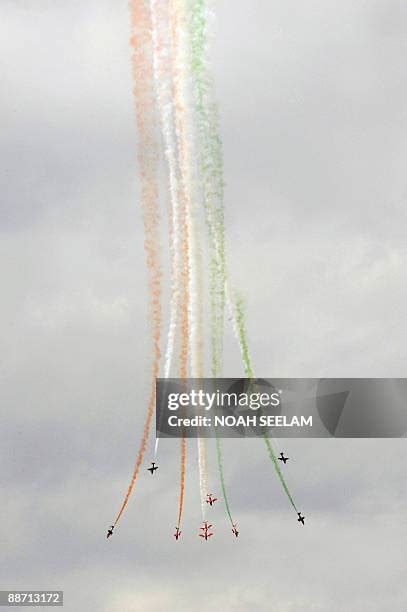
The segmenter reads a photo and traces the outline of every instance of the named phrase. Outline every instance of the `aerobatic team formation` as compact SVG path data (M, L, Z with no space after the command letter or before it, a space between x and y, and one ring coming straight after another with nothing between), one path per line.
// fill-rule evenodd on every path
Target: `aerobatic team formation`
M226 319L231 322L240 350L245 376L251 380L255 377L248 345L242 298L232 289L227 272L225 249L223 154L209 58L209 44L211 15L206 0L130 0L132 61L135 109L138 134L138 162L144 225L152 342L151 381L144 426L131 479L118 513L107 533L109 539L122 516L134 487L145 455L156 403L156 381L157 377L200 378L206 376L222 377L224 328ZM206 509L220 500L209 492L206 439L198 438L198 469L202 525L197 534L206 542L213 536L212 525L206 519ZM289 459L281 452L278 457L267 434L263 436L267 453L288 499L298 516L297 521L304 525L304 516L298 511L281 469ZM179 499L174 537L177 542L181 535L187 453L186 440L182 435L180 442L180 466ZM216 456L221 492L233 535L238 538L239 532L233 517L224 473L221 440L216 436ZM169 318L164 339L162 329L163 261L170 261L170 289ZM153 476L158 469L159 438L155 439L154 460L148 469ZM164 219L168 235L168 255L163 253L160 240ZM161 213L162 202L167 200L165 215ZM206 354L211 366L205 373ZM210 323L205 333L206 311Z

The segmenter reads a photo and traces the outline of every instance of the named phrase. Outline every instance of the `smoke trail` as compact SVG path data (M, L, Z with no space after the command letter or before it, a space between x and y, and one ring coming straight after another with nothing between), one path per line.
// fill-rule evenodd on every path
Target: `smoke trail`
M244 310L244 306L242 298L239 297L236 302L236 313L237 325L239 332L239 338L241 349L242 357L244 365L246 376L251 379L254 375L249 352L246 329L245 325Z
M209 233L211 260L211 277L210 281L211 305L212 376L217 377L221 371L223 347L223 336L225 293L228 289L225 260L223 158L216 106L213 100L213 85L208 69L207 49L208 45L207 34L208 29L205 0L193 0L191 10L192 70L194 83L198 132L201 148L200 170L202 178L205 211ZM233 325L240 347L245 374L249 378L253 378L254 374L249 351L245 322L243 300L239 297L232 297L229 301ZM220 441L217 439L218 465L222 488L226 500L224 479ZM281 482L291 502L292 498L278 465L274 460L274 465ZM265 437L266 444L271 458L275 457L270 441ZM227 510L230 518L230 509Z
M283 487L286 494L296 512L298 512L296 505L286 483L282 473L269 438L264 434L264 438L269 455L274 465L275 469Z
M231 295L230 288L227 289L228 302L231 310L231 314L236 336L238 340L241 352L244 370L247 377L254 378L254 374L248 344L243 302L242 298ZM285 492L293 507L297 511L293 498L286 483L282 473L271 442L267 434L263 435L268 453Z
M221 445L220 440L217 434L216 436L217 459L220 477L222 491L228 516L233 527L233 520L230 507L225 483L223 467L222 454Z
M188 216L189 243L190 281L189 289L190 297L190 307L189 311L190 333L191 375L194 378L203 378L203 310L202 287L202 279L203 275L201 257L196 226L195 213L191 205ZM206 452L206 439L199 436L197 437L198 453L199 485L201 504L202 520L205 520L206 508L206 497L208 490L208 476Z
M199 474L200 496L201 502L201 506L202 520L205 520L206 516L206 497L208 490L207 464L206 455L206 442L205 438L198 437L197 441L198 445L198 454Z
M152 56L151 23L147 2L143 0L131 0L130 5L132 31L131 44L133 48L132 64L134 81L134 94L136 115L139 137L138 155L141 185L141 195L145 235L145 247L149 280L150 305L152 324L153 353L151 390L147 406L147 411L142 438L137 455L134 471L120 510L113 525L118 523L126 506L136 480L146 447L151 421L155 406L155 380L159 373L161 320L161 275L159 259L159 237L158 232L159 214L157 172L157 146L154 129L155 125Z
M231 290L231 289L228 283L226 286L226 295L229 311L229 315L232 321L232 326L241 351L242 360L245 374L247 378L254 378L254 373L249 350L245 320L244 303L242 297L236 294L236 292Z
M181 306L180 311L180 338L179 361L179 378L187 378L188 372L189 324L189 276L188 253L189 249L188 245L189 239L188 233L187 212L185 198L183 198L180 217L180 225L182 233L181 245L182 259L182 264L180 272L180 276L181 280L180 285L181 290L180 293ZM186 446L185 435L183 431L181 442L181 470L180 487L179 504L178 527L180 527L182 515L184 494L185 480Z
M190 330L191 377L201 379L204 375L203 352L204 343L203 338L203 275L202 256L197 226L196 211L197 194L195 190L196 186L192 179L192 169L190 169L189 186L190 191L188 215L189 247L190 308L189 312ZM197 440L198 448L198 462L202 520L205 520L206 508L206 497L208 490L208 476L206 452L206 439L198 436ZM191 147L193 141L192 137L187 140L189 150L188 157L192 160Z
M192 125L192 119L190 113L191 102L188 84L189 79L188 74L188 31L185 20L186 16L183 5L178 2L171 2L171 21L172 25L174 92L175 104L175 119L183 202L185 202L188 233L189 293L189 322L191 365L191 375L196 378L203 377L203 332L202 261L196 221L196 206L198 198L194 164L195 155ZM204 519L208 475L207 477L206 447L205 440L198 437L198 458L200 490L202 513Z
M223 196L223 160L221 140L219 134L217 111L213 98L213 85L208 67L207 46L207 26L205 2L198 0L192 0L188 17L190 32L192 84L194 93L195 110L199 156L198 168L200 177L209 239L210 271L210 305L211 315L210 319L211 339L211 372L213 377L219 376L222 372L225 293L224 207ZM217 460L222 489L229 516L230 512L221 462L221 450L219 438L217 440ZM204 480L200 468L200 486L202 502L202 513L204 521L206 508L205 497L208 485ZM203 454L204 440L198 440L200 463Z
M203 195L203 201L209 233L210 257L211 339L212 354L211 361L212 376L217 377L222 370L225 288L224 212L223 156L218 121L217 109L214 101L212 77L208 68L207 12L204 0L193 0L190 4L191 60L192 83L194 92L197 138L199 145L199 170Z
M179 530L180 529L182 517L183 506L185 483L185 474L186 452L186 443L185 434L184 430L181 439L181 460L180 483L180 487L179 506L177 526Z
M194 81L198 130L202 153L200 169L202 177L205 207L212 255L211 266L211 280L212 370L212 376L218 376L221 368L223 345L223 327L225 294L228 290L225 259L223 158L216 106L213 100L213 84L208 69L207 49L208 45L207 34L208 29L205 0L193 0L191 9L192 71ZM243 303L240 297L232 297L229 301L233 325L240 347L245 374L249 379L254 377L248 345ZM288 490L278 464L274 464L286 492ZM218 465L222 483L223 470L218 452ZM267 438L267 448L273 448Z
M179 186L177 145L175 132L171 56L171 43L169 23L169 11L168 0L150 0L152 24L153 58L154 77L164 146L164 155L167 164L170 196L169 226L170 230L171 293L170 304L170 319L167 337L167 343L164 364L164 377L168 378L170 374L174 351L178 313L179 293L179 281L178 274L180 267L179 223ZM159 438L156 438L154 456L158 455Z
M179 378L187 378L188 370L189 324L190 295L189 291L190 275L189 212L190 208L189 171L189 161L186 128L182 115L183 104L182 93L183 84L182 63L179 40L180 35L178 22L177 1L171 0L170 4L171 12L171 28L172 42L174 49L173 74L173 80L175 104L175 124L178 149L178 160L180 172L179 199L180 203L179 210L179 221L181 261L177 275L179 279L180 307L180 339Z
M191 331L190 335L191 357L191 376L195 378L202 378L204 374L203 355L203 285L202 254L200 248L195 216L195 211L192 204L189 216L190 254L190 294L191 298L190 311L190 323ZM199 485L200 489L202 520L205 520L206 514L206 496L208 492L208 475L206 451L206 439L199 436L197 437L198 450Z
M170 196L170 251L172 266L172 272L170 322L167 340L167 348L165 357L164 376L169 377L174 348L177 315L178 295L177 272L179 261L179 200L178 196L179 186L177 164L177 148L174 121L174 111L172 97L172 81L170 39L170 34L168 24L169 17L168 10L168 3L164 0L150 0L152 23L152 37L154 50L153 57L154 76L164 145L164 153L168 169Z
M190 314L191 326L191 375L195 378L202 378L204 374L203 361L203 300L202 295L203 291L202 282L203 275L201 255L193 212L190 219L190 233L192 246L191 249L191 283L190 287L191 301L191 310ZM208 474L206 450L206 439L198 436L197 442L198 446L198 459L202 520L205 520L206 514L206 496L208 492Z

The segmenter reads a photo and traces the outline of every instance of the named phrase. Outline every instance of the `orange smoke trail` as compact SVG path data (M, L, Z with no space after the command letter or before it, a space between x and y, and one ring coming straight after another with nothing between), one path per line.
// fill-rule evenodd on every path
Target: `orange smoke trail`
M185 3L170 0L171 31L174 53L173 58L174 94L176 117L176 132L178 144L180 172L180 183L186 198L188 231L189 283L189 342L191 354L191 377L202 378L204 365L203 352L203 280L199 234L197 230L197 220L196 216L199 199L199 188L196 172L196 157L195 142L191 109L193 102L189 85L190 59L190 40L188 32L187 15L188 11ZM206 503L205 502L208 489L208 481L205 439L198 437L198 446L199 483L202 513L202 518L205 518Z
M181 245L182 267L180 277L180 334L179 357L179 378L187 378L188 374L189 323L189 303L190 299L189 292L189 237L188 230L187 201L184 193L182 194L180 212L180 226L182 233ZM179 500L178 527L180 527L182 515L185 483L186 447L185 433L183 430L181 441L181 466L180 487Z
M189 255L190 251L189 238L189 211L190 205L189 180L189 165L185 119L184 114L182 88L186 86L183 80L182 70L179 65L180 42L179 29L179 18L177 2L170 0L171 39L175 60L173 64L173 85L175 121L175 125L178 148L180 176L179 194L180 210L179 225L181 233L180 248L181 253L180 288L179 294L180 300L180 334L179 357L179 378L187 378L188 372L189 336L190 326L189 317L190 295L190 266ZM181 469L179 503L178 527L180 527L182 516L185 482L186 446L185 433L183 432L181 440Z
M180 288L180 343L179 366L179 378L187 378L188 374L189 324L189 245L186 200L184 196L181 201L181 205L180 224L182 232L181 248L182 258L182 264ZM180 528L181 523L183 506L185 483L186 449L186 444L185 433L183 430L181 441L181 464L180 487L179 500L178 523L178 528Z
M185 484L185 475L186 453L186 444L185 433L184 431L181 440L181 464L180 485L179 506L178 517L178 521L177 525L179 529L180 528L182 516L183 505Z
M134 471L123 502L114 524L118 523L127 504L138 474L146 448L151 422L155 407L156 392L155 385L159 372L161 329L161 276L159 256L159 211L157 169L157 155L158 147L155 137L155 116L152 53L151 18L147 0L131 0L129 5L133 35L130 40L133 50L132 65L134 81L134 97L139 140L138 151L145 236L145 248L148 272L153 345L152 381L143 433L136 460Z
M182 263L180 295L180 343L179 366L179 378L187 378L188 372L189 325L189 266L188 261L189 245L186 201L183 196L181 206L180 223L182 234L181 247L182 259ZM186 449L186 444L185 433L183 430L181 441L181 464L180 487L179 500L178 523L178 528L180 528L181 523L183 506L185 483Z

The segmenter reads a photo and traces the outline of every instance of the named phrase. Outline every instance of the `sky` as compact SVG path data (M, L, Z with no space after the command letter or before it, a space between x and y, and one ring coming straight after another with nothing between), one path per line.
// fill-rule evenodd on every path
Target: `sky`
M131 474L142 427L148 390L150 344L140 194L137 172L137 138L132 91L127 3L120 0L60 1L2 0L0 8L1 133L0 262L1 277L0 454L0 589L64 589L66 611L92 612L220 610L290 612L373 612L406 610L406 479L405 440L289 440L284 448L292 459L286 466L287 480L307 524L302 528L282 491L260 440L225 440L224 463L233 514L241 535L233 539L222 502L211 509L217 533L208 546L195 536L200 522L196 443L188 448L186 496L182 539L175 543L172 534L177 516L179 453L176 440L161 442L158 471L153 478L143 468L129 506L113 537L106 543L106 529L116 515ZM403 377L406 360L406 141L407 87L405 76L407 6L399 0L251 0L220 0L214 4L213 65L225 158L227 257L232 279L245 296L250 347L257 375L269 377ZM226 339L225 376L241 376L239 353L230 333ZM209 471L213 490L219 495L214 447L209 448ZM152 456L152 439L145 460Z

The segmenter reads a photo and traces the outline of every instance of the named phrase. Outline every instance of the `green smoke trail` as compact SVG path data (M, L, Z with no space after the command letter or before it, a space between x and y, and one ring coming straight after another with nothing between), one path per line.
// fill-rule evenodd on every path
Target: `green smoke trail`
M273 448L269 439L265 433L264 438L267 448L269 455L273 463L278 476L285 491L289 500L296 512L298 512L297 508L291 494L285 481L279 465Z
M205 0L189 0L188 4L190 15L191 65L197 129L200 154L198 165L209 237L210 253L211 336L212 358L212 377L219 376L222 367L226 274L225 253L224 203L223 155L217 110L213 96L213 81L209 71L207 54L208 40L207 35L208 29ZM255 378L248 345L243 300L239 297L234 299L234 315L245 374L249 378ZM296 508L292 497L279 467L271 442L266 435L264 437L268 452L283 487L292 505ZM232 522L231 514L225 487L220 440L217 437L217 460L222 489L228 514Z
M242 359L245 373L248 378L254 378L254 373L251 360L247 337L247 333L245 319L244 304L243 299L239 296L234 295L232 298L232 305L235 311L235 320L239 342L241 349ZM266 433L265 432L264 438L268 453L284 490L294 509L298 512L295 503L282 473L271 442Z
M207 50L208 46L207 33L208 29L205 0L193 0L189 3L190 17L191 64L197 130L197 137L199 144L200 155L198 164L203 196L203 203L208 231L210 260L210 278L209 283L210 299L211 373L214 378L221 374L223 362L223 348L226 274L225 269L224 191L223 168L223 152L219 129L218 116L213 94L213 82L208 67ZM216 435L217 462L222 491L228 516L233 526L233 521L227 493L223 469L221 443Z
M226 489L223 468L222 453L220 440L217 433L216 435L217 460L217 462L219 471L221 486L226 508L231 523L233 526L233 521Z
M198 164L209 236L210 256L210 271L211 345L212 349L211 362L212 377L219 376L222 369L225 296L225 252L224 209L223 152L219 129L218 115L213 93L213 81L208 67L209 63L207 58L208 40L207 34L208 28L205 0L191 0L188 4L189 12L191 51L191 67L198 142L200 154Z
M247 337L247 333L245 321L244 303L242 298L240 297L235 298L234 302L236 318L236 323L239 340L239 344L240 344L244 369L247 378L254 378L254 372L252 366L249 350Z

